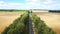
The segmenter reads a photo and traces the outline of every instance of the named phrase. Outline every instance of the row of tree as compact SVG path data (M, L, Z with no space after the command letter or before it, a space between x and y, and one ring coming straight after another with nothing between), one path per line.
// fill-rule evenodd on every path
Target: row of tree
M55 32L45 24L43 20L39 19L41 18L39 17L34 14L31 16L33 16L33 20L32 18L34 25L34 30L35 34L56 34L56 32Z
M8 12L13 12L24 11L28 11L26 10L0 10L1 13L1 11Z
M49 12L56 12L60 13L60 10L49 10Z
M15 20L14 21L13 23L6 28L5 29L2 33L3 34L30 34L29 27L29 18L30 18L28 13L24 13L26 14L21 15L21 17L20 17ZM39 17L34 14L32 14L32 22L34 26L34 29L33 27L35 34L56 34L51 28L47 27L45 23L44 24L44 20L43 22Z
M20 17L15 20L14 21L13 23L6 28L5 29L2 33L3 34L29 34L29 18L28 14L22 14L24 15L20 15L22 16Z

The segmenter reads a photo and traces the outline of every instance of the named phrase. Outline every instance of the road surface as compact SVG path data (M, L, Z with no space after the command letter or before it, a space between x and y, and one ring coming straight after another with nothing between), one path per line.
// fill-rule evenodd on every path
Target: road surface
M30 34L34 34L34 32L32 22L32 16L33 15L29 14L30 18L29 21L30 33Z

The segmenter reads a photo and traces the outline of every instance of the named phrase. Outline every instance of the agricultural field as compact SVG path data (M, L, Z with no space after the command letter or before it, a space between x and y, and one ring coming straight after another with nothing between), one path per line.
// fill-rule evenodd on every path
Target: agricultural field
M0 34L1 34L2 31L8 26L13 23L13 21L19 17L20 17L21 13L22 14L26 12L0 12Z
M34 12L35 14L43 20L44 20L47 26L51 28L55 31L56 31L57 34L60 34L60 13L56 13L48 12Z
M33 22L36 22L37 23L36 21L35 21L36 19L39 21L37 18L37 16L40 17L40 19L44 21L44 23L42 23L43 24L46 23L47 26L53 29L54 31L57 32L57 34L60 34L60 27L59 27L60 26L60 13L50 13L50 12L33 12L34 14L38 15L34 18L34 16L33 16ZM24 14L24 13L27 13L25 11L21 11L21 12L4 12L4 11L3 12L2 11L0 12L0 34L1 34L1 32L3 32L7 26L8 27L9 25L12 24L14 20L21 16L20 15ZM25 17L25 18L27 18L27 17L23 16L23 18ZM21 19L25 21L24 19ZM37 28L35 27L34 29ZM36 19L35 19L36 18ZM27 19L26 19L27 20ZM10 28L11 28L11 27ZM11 32L11 31L10 31ZM35 34L36 34L36 33Z

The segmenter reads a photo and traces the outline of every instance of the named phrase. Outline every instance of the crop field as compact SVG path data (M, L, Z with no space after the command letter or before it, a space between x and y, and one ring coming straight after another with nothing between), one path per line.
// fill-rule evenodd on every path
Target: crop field
M60 34L60 13L55 13L43 12L33 12L38 16L43 20L44 20L47 26L51 28L58 34Z
M26 12L0 12L0 34L1 34L2 31L13 22L16 18L20 17L21 13L22 14Z
M45 21L46 25L51 28L55 31L58 33L56 34L60 34L60 13L55 13L43 12L32 12L34 13L44 21ZM8 26L13 23L13 21L19 17L20 17L21 13L22 14L26 12L0 12L0 34L1 34L2 31Z

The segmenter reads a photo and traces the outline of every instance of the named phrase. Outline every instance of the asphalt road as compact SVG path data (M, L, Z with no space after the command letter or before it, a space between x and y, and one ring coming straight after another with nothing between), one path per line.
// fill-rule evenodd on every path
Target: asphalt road
M30 33L30 34L34 34L34 32L32 22L32 16L33 15L29 14L30 18L29 21Z

